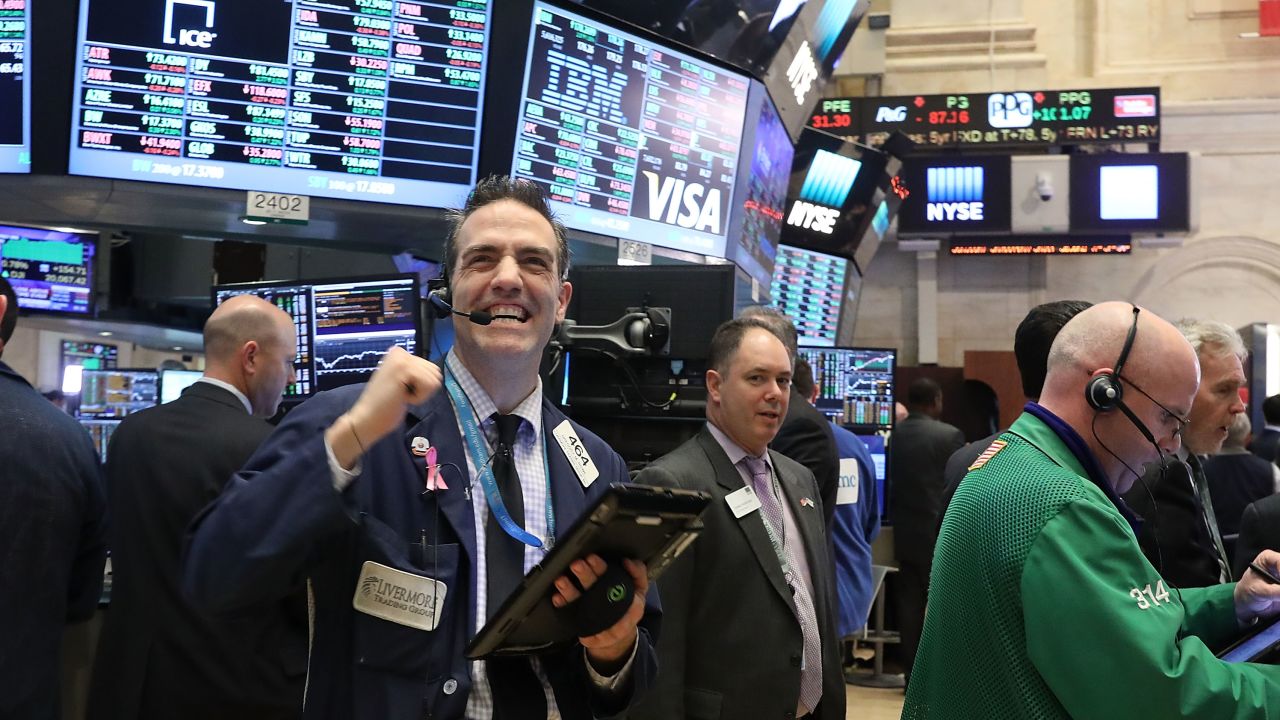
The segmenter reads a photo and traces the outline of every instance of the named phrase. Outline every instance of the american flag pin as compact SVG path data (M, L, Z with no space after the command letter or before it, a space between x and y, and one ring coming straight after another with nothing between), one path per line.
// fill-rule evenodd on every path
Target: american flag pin
M802 507L814 507L815 505L813 500L807 497L802 497L799 502Z

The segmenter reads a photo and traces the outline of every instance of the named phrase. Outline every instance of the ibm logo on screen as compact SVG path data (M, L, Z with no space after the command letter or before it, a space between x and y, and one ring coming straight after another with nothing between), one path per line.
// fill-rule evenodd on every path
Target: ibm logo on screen
M931 222L944 221L980 221L984 219L984 168L976 166L959 167L934 167L927 170L927 194L926 219Z
M800 191L799 198L793 205L787 221L790 225L827 234L834 233L834 225L851 191L861 166L861 161L819 149L816 154Z

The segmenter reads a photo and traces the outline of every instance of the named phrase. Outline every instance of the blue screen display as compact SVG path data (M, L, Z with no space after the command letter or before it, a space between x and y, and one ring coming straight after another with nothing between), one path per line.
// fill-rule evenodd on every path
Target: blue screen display
M93 313L93 264L96 238L66 232L28 228L0 226L0 273L10 282L18 298L19 307L23 309L86 315Z
M763 288L769 288L774 268L794 152L794 147L786 130L771 101L765 97L761 104L759 118L755 128L754 149L746 182L745 195L741 205L736 209L742 220L735 242L728 256Z
M0 5L0 173L30 173L30 92L28 59L30 51L30 0L4 0Z
M266 0L255 3L226 0L85 0L81 5L69 171L73 174L440 207L458 206L475 180L491 12L484 0L448 0L432 3L383 0Z

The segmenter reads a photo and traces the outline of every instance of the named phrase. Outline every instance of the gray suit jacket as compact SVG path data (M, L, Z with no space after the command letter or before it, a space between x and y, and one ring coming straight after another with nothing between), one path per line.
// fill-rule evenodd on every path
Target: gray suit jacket
M629 717L659 720L734 718L783 718L794 712L799 696L803 642L791 595L759 510L735 519L724 498L745 484L707 427L696 436L640 473L636 482L706 491L714 498L702 516L705 528L700 539L670 567L658 583L663 606L662 632L658 645L659 671L655 688ZM823 663L823 695L816 715L826 720L842 719L845 715L845 692L834 620L834 589L821 503L811 471L774 451L769 452L791 511L799 524L814 585L814 601L820 627ZM801 504L801 497L814 502Z

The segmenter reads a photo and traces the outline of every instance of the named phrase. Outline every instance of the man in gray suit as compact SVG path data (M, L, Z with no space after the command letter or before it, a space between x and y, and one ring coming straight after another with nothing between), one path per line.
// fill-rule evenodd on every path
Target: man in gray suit
M940 386L929 378L919 378L908 387L907 406L910 414L894 428L889 450L892 484L889 493L894 531L895 554L899 564L896 597L903 652L904 673L908 682L923 628L927 590L944 488L944 469L949 457L964 445L964 434L956 427L938 420L942 412L943 398Z
M788 410L793 363L782 340L759 318L739 318L720 325L712 339L706 376L708 424L698 435L641 472L636 482L706 491L714 497L703 516L703 538L673 563L660 582L664 629L658 645L659 671L655 688L630 717L657 720L688 718L819 718L833 720L845 717L845 696L833 610L833 583L821 502L812 472L768 447Z

